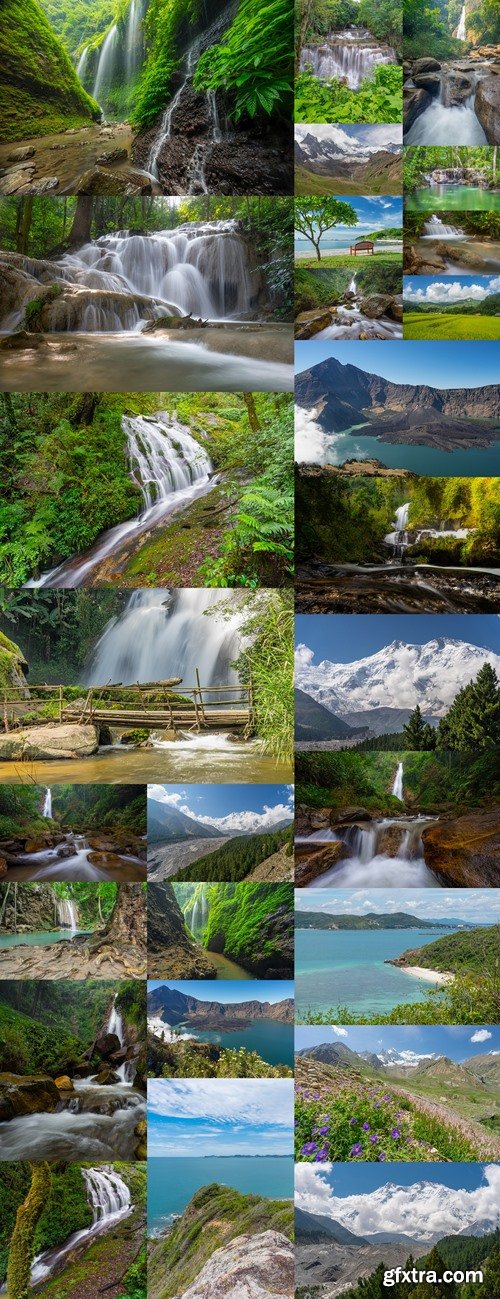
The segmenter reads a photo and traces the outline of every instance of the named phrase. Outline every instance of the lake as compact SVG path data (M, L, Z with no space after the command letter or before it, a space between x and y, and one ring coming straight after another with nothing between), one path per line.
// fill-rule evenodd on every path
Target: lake
M0 934L0 949L6 949L24 945L43 946L74 938L79 934L86 934L88 931L78 930L72 933L69 927L59 930L34 932L4 933Z
M234 1188L244 1194L257 1194L267 1198L294 1199L294 1166L292 1157L213 1157L202 1158L165 1158L153 1157L148 1160L148 1233L158 1233L168 1226L174 1217L182 1213L197 1190L214 1182Z
M346 1005L354 1013L372 1016L377 1013L388 1014L396 1004L419 1002L433 985L430 980L422 980L409 975L397 967L384 964L384 960L396 958L409 948L416 948L458 931L452 928L440 929L434 931L413 929L372 931L329 931L297 929L295 939L296 967L296 994L297 1016L299 1020L310 1007L315 1012L327 1011L340 1005Z
M350 459L377 459L390 468L403 468L421 474L432 476L500 476L500 437L489 446L448 452L426 446L386 443L377 438L363 435L358 425L342 432L327 434L329 440L326 463L340 465Z
M238 1049L242 1047L249 1051L256 1051L265 1062L271 1065L286 1065L293 1068L294 1058L294 1026L273 1021L257 1021L250 1022L246 1028L232 1031L200 1030L189 1025L180 1025L179 1029L185 1028L188 1033L201 1042L214 1043L228 1049Z
M495 191L487 190L471 186L438 184L414 190L405 197L405 208L410 211L450 211L455 210L472 211L479 210L500 211L500 190Z

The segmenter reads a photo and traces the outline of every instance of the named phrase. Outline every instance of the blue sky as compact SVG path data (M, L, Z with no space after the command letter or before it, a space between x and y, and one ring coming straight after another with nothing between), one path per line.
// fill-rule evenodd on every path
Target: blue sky
M250 1000L274 1003L294 997L294 984L290 981L252 981L251 993L248 989L246 981L194 981L174 982L165 979L148 981L148 992L158 987L168 987L186 995L195 997L201 1001L215 1001L225 1004L236 1004Z
M344 201L350 204L359 218L355 225L339 223L333 228L324 232L321 241L321 245L339 233L344 236L350 233L354 236L361 237L363 233L372 232L394 227L401 228L403 220L402 199L387 197L360 197L346 196ZM309 242L301 235L297 237L301 245ZM341 195L338 201L342 201Z
M309 369L332 356L343 364L350 364L367 372L377 374L397 383L427 384L438 388L471 387L499 383L498 342L406 342L403 349L398 342L350 342L308 342L295 343L295 366L296 374Z
M364 1195L374 1191L383 1186L389 1181L399 1186L410 1186L421 1181L444 1185L454 1188L477 1189L484 1181L484 1165L471 1163L444 1164L395 1162L387 1166L381 1166L375 1163L366 1162L361 1165L350 1163L315 1169L310 1165L297 1165L296 1170L296 1183L300 1192L302 1179L299 1172L303 1168L309 1168L328 1184L333 1189L336 1196ZM299 1192L298 1203L304 1198Z
M387 149L390 145L398 145L402 147L402 125L338 125L316 124L295 124L295 138L300 141L308 134L319 140L331 140L342 144L345 137L352 142L353 146L360 145L371 150Z
M403 291L405 300L416 303L458 305L462 300L472 299L478 304L491 294L500 292L500 276L462 275L454 275L450 278L444 279L438 276L432 277L421 276L403 278Z
M312 890L295 890L295 906L297 911L324 912L328 914L353 914L406 912L424 919L441 919L456 918L479 924L492 924L499 921L500 912L497 892L489 889L438 889L388 890L376 889L344 890L322 889ZM362 942L364 932L357 931Z
M457 1063L475 1055L500 1051L500 1028L491 1025L479 1026L371 1026L324 1026L295 1027L295 1047L297 1051L322 1044L340 1043L357 1052L369 1051L377 1054L382 1050L392 1049L399 1052L410 1053L420 1057L433 1054L444 1055Z
M293 786L289 785L148 785L148 800L169 805L202 823L212 826L225 834L245 831L253 833L270 829L284 820L293 818Z
M153 1156L183 1156L288 1155L293 1152L293 1079L232 1079L158 1080L148 1080L148 1155Z
M296 645L305 644L313 650L316 658L348 663L378 652L381 648L395 640L416 644L424 644L438 637L455 639L500 652L500 623L497 615L307 615L297 616L295 620Z

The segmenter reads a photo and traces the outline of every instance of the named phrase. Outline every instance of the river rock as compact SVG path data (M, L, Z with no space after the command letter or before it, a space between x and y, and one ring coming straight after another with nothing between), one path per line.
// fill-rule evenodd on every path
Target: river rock
M335 812L334 816L335 822L341 823L347 823L363 821L371 821L372 817L371 813L363 807L353 806Z
M328 308L320 310L316 309L309 311L302 312L296 317L295 328L296 337L299 339L307 339L312 337L320 331L330 325L334 319L336 312L335 308Z
M393 296L387 310L387 314L392 318L398 321L403 321L403 298L401 294Z
M99 746L98 731L95 725L64 724L57 726L49 725L29 728L0 736L0 760L27 760L78 759L89 757L97 752Z
M403 826L393 825L379 828L377 839L377 853L392 858L398 856L405 833L405 829Z
M61 1091L74 1091L74 1087L73 1083L71 1079L68 1075L61 1075L54 1080L55 1086Z
M145 1119L140 1119L136 1125L134 1130L134 1134L137 1139L137 1145L135 1151L135 1158L139 1160L145 1160L147 1157L147 1123Z
M403 88L403 126L404 132L408 132L413 123L422 112L428 107L431 102L431 96L427 90L421 89Z
M103 154L96 158L96 162L98 166L104 166L113 164L118 162L125 161L128 157L127 149L122 147L117 147Z
M484 130L490 145L498 144L500 140L500 79L495 76L488 76L478 82L474 104L476 114Z
M431 94L435 94L439 92L441 83L441 72L438 70L432 71L420 72L413 75L413 80L417 88L426 90Z
M32 180L23 185L17 192L21 195L41 195L54 190L59 187L59 179L56 177L43 177L36 181Z
M96 1082L100 1086L106 1086L115 1085L120 1082L119 1075L109 1066L105 1065L98 1070Z
M361 313L372 319L377 319L387 314L389 308L392 302L393 295L379 293L368 295L361 300Z
M345 844L339 840L329 843L319 851L314 853L303 860L295 862L295 887L307 887L315 879L329 870L339 861L350 855Z
M145 173L135 168L131 168L117 172L111 172L101 167L95 166L80 175L71 189L72 194L96 195L123 194L132 196L137 195L149 195L159 192L152 178Z
M26 184L27 176L33 176L36 168L32 167L31 168L21 169L7 173L0 181L0 195L8 196L17 193Z
M11 152L7 157L7 162L21 162L27 160L35 155L35 148L32 146L21 146Z
M420 58L414 61L412 68L412 75L414 79L416 75L427 72L438 71L441 69L441 63L433 57L428 56Z
M280 1232L271 1230L253 1235L242 1235L216 1250L204 1265L195 1281L175 1299L224 1299L293 1299L295 1279L294 1249L288 1238Z
M500 809L469 812L458 818L439 822L424 829L422 836L426 864L438 877L443 885L460 888L493 887L498 886L500 867Z
M103 1032L96 1040L94 1046L94 1050L102 1059L106 1059L119 1050L121 1045L117 1034L113 1033Z
M452 68L448 72L444 81L443 94L443 102L446 107L459 105L473 93L474 87L474 82L472 78L457 70Z
M51 1078L45 1075L26 1077L4 1072L0 1076L0 1121L6 1121L19 1116L33 1114L39 1112L55 1112L60 1102L59 1090Z

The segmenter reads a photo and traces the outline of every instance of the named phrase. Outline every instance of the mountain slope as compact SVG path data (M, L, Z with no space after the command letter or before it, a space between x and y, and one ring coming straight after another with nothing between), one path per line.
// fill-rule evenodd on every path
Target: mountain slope
M36 0L2 0L0 31L0 63L2 70L0 89L0 115L3 140L18 140L51 132L64 131L70 127L83 126L101 118L100 110L81 85L68 55Z
M422 645L393 641L375 653L350 663L337 663L326 660L317 665L310 661L309 653L298 649L296 678L301 689L311 695L316 701L342 718L363 715L369 725L369 710L382 710L377 719L378 734L393 731L395 719L391 709L401 709L402 697L410 710L418 704L427 717L438 719L446 713L459 689L470 682L486 661L500 673L500 654L473 644L441 636Z
M346 738L356 733L354 729L338 717L326 707L319 703L310 695L297 687L294 692L295 702L295 732L297 741L325 740L332 738ZM360 733L363 728L358 728Z
M405 912L387 913L347 914L343 915L323 912L303 911L298 910L296 914L296 928L366 930L403 929L424 929L447 928L449 921L427 921Z
M148 843L155 843L179 842L191 838L195 839L206 838L221 838L221 832L215 828L201 823L177 809L171 806L149 798L147 803L148 823Z
M277 1003L262 1002L255 999L236 1004L213 1001L203 1001L165 985L152 990L148 993L147 1010L149 1015L161 1014L167 1026L187 1021L208 1027L208 1021L219 1024L221 1028L230 1027L232 1023L259 1019L272 1020L293 1025L294 1005L292 999L285 999Z

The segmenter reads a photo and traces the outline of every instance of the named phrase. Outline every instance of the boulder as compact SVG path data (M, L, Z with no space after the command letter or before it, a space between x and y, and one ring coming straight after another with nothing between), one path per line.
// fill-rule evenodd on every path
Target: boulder
M476 114L484 130L490 145L497 144L500 140L500 79L495 76L488 76L478 82L474 104Z
M95 725L82 725L74 724L55 725L32 727L0 736L0 760L29 760L78 759L90 756L98 751L98 732Z
M431 96L427 90L415 88L405 88L403 91L403 126L404 132L407 132L420 114L428 107L431 102Z
M115 147L115 148L106 153L104 153L96 159L96 164L99 166L104 166L127 160L128 154L127 149L123 147Z
M417 88L426 90L431 94L438 94L441 84L441 74L439 70L414 74L413 79L414 83Z
M334 821L338 824L363 821L372 821L372 814L364 808L355 806L343 809L334 813Z
M346 846L341 840L329 843L319 851L314 853L303 860L295 862L295 887L307 887L314 880L329 870L339 861L350 855Z
M294 1249L289 1239L280 1232L271 1230L252 1235L240 1235L214 1251L191 1285L174 1299L214 1299L219 1296L225 1299L293 1299L295 1278Z
M295 326L296 337L300 339L307 339L312 337L323 329L329 327L334 319L336 313L335 308L320 309L322 310L315 309L310 311L302 312L296 317Z
M457 818L438 822L424 829L422 835L425 863L445 886L463 888L497 887L499 878L500 860L500 808L470 812Z
M31 180L21 187L17 192L22 195L26 194L31 195L42 195L58 188L60 180L56 177L43 177L38 180Z
M403 321L403 299L402 295L395 295L391 300L387 313L390 317L398 321Z
M62 1091L74 1091L74 1087L73 1083L71 1079L68 1075L62 1075L54 1079L55 1085L58 1089Z
M71 189L71 194L96 195L123 194L132 196L154 194L158 192L158 188L151 177L139 170L131 167L119 172L107 170L103 167L95 166L80 175Z
M120 1081L119 1075L112 1069L109 1066L105 1065L99 1069L96 1080L99 1086L106 1086L118 1084Z
M26 184L27 176L33 176L35 172L35 167L29 167L8 172L0 181L0 195L11 195L17 193Z
M377 840L377 853L392 858L398 856L405 833L405 827L396 825L390 825L380 828Z
M440 70L441 66L440 62L436 59L432 57L423 57L414 61L412 69L412 74L413 78L422 73L436 71Z
M134 1130L134 1134L137 1139L137 1143L135 1151L135 1158L139 1160L145 1160L147 1157L147 1123L145 1119L140 1119L136 1125Z
M20 146L7 156L7 162L21 162L27 160L35 155L35 148L32 146Z
M118 1036L113 1033L103 1032L96 1040L94 1046L94 1052L103 1059L107 1059L120 1049L121 1045Z
M377 319L387 314L389 308L392 302L392 295L379 293L368 295L361 300L360 308L362 313L370 319Z
M445 78L443 92L443 101L445 106L448 107L459 105L473 93L474 87L474 83L471 77L466 75L458 70L451 69Z
M60 1101L59 1091L51 1078L45 1075L38 1075L29 1077L19 1076L15 1074L3 1072L0 1076L0 1121L7 1121L15 1117L32 1114L39 1112L53 1112L58 1108Z

